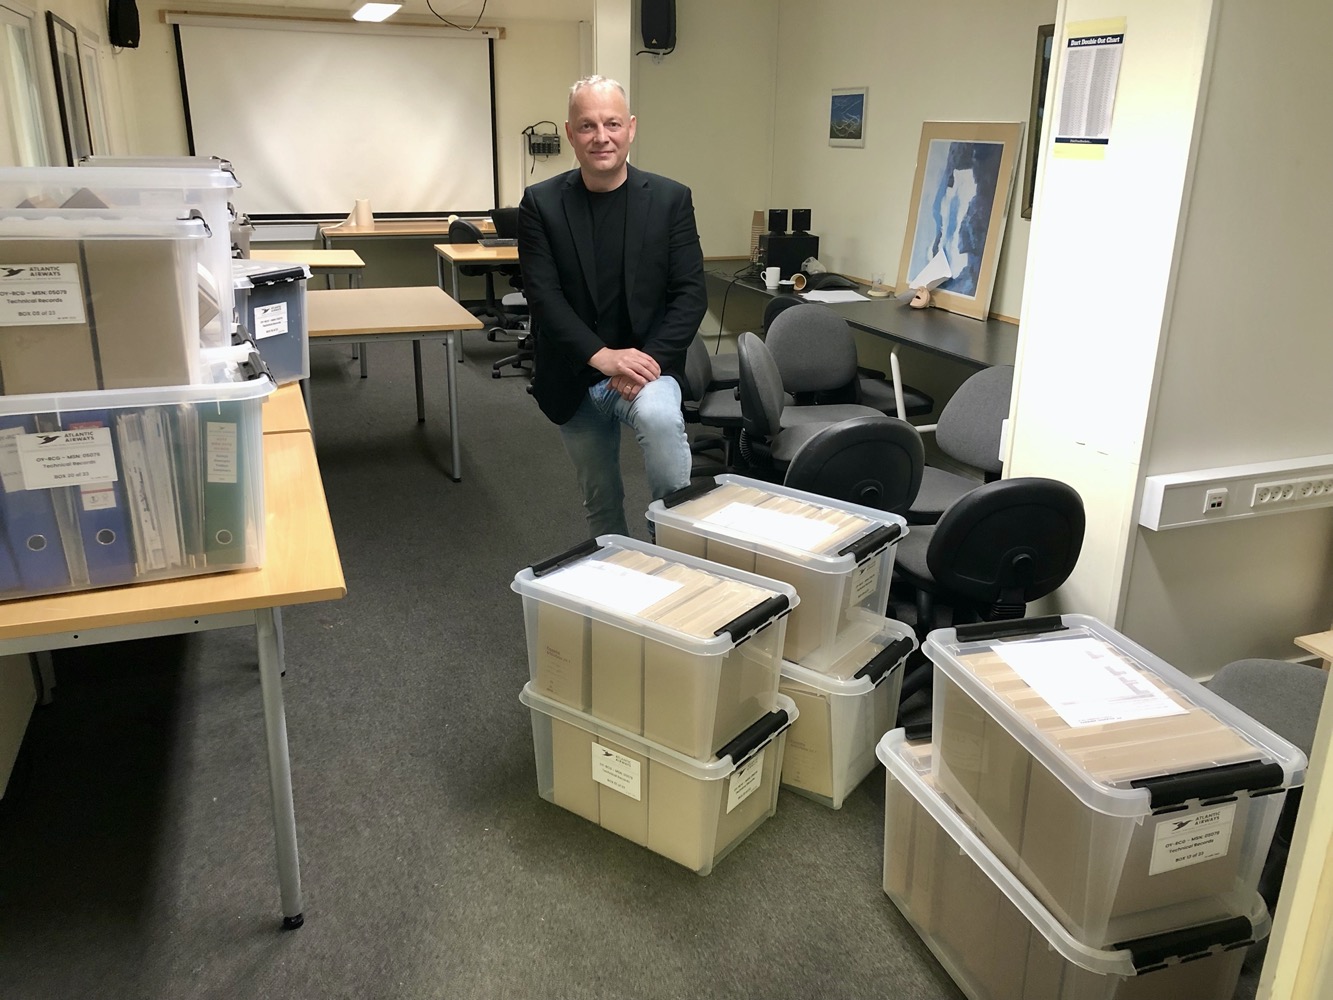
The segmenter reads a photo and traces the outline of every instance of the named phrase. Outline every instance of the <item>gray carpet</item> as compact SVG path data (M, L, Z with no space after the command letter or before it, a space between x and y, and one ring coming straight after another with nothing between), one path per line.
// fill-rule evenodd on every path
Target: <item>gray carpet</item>
M375 345L367 381L343 350L318 348L313 357L318 455L348 584L345 600L286 609L286 700L307 923L297 932L281 933L253 634L239 629L58 653L56 702L35 714L9 794L0 803L0 994L1 998L489 997L760 998L867 997L932 1000L962 996L882 892L883 778L878 770L835 812L784 791L776 814L704 878L544 802L537 796L529 717L516 698L528 675L520 599L508 589L515 571L578 541L585 535L572 475L557 436L515 378L490 379L490 362L511 350L472 335L460 373L464 482L446 480L442 348L426 348L428 423L415 424L409 345ZM647 505L637 448L628 441L624 458L633 511Z

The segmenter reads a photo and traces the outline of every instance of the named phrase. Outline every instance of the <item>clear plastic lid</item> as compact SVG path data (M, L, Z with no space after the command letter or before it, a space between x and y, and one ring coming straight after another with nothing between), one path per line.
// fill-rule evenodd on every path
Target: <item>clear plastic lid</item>
M918 646L911 627L901 622L880 616L873 624L866 620L862 641L856 644L826 672L816 671L784 659L781 664L782 677L828 694L853 697L866 694L883 682L906 658Z
M0 190L7 192L23 188L32 193L54 190L67 190L71 193L94 185L98 190L117 189L138 192L146 190L178 190L184 192L211 190L227 191L240 187L235 175L220 168L211 168L206 165L192 166L123 165L105 166L99 163L95 175L84 167L0 167ZM2 207L17 207L16 203Z
M234 285L239 289L248 289L260 284L292 280L308 279L311 275L309 266L301 263L245 259L232 259Z
M230 175L235 182L234 187L243 187L230 160L215 156L144 156L140 157L128 156L92 155L82 158L79 163L80 166L92 166L100 168L135 167L218 170Z
M202 240L209 235L208 227L202 218L157 219L109 210L61 210L25 209L0 213L0 240L105 239L109 240L152 239Z
M724 747L710 760L702 761L670 749L643 737L544 697L537 692L530 680L520 692L520 702L529 708L597 735L606 737L651 760L663 763L694 779L712 781L725 779L794 723L799 716L795 703L785 695L777 694L775 708Z
M795 589L788 584L619 535L603 535L556 557L519 571L510 586L514 592L639 634L697 655L720 655L788 613L800 602ZM731 605L736 615L723 614L716 632L705 635L666 625L644 616L644 612L683 593L683 586L665 567L686 567L699 577L740 584L728 593L744 605ZM643 556L654 568L643 571Z
M1096 618L1073 614L934 630L927 636L923 649L945 676L973 699L1087 806L1104 814L1135 817L1149 814L1154 807L1195 797L1296 786L1303 783L1307 761L1300 750L1195 681Z
M886 733L877 746L876 753L889 772L907 791L1045 938L1050 946L1067 960L1091 972L1101 975L1133 976L1139 973L1131 949L1101 949L1092 947L1075 939L997 857L990 851L967 823L926 780L932 767L929 749L908 743L903 728ZM1158 956L1191 957L1215 947L1227 947L1219 941L1209 944L1206 938L1193 939L1188 929L1134 942L1134 946ZM1270 932L1270 918L1262 898L1255 892L1248 913L1237 914L1250 922L1250 940L1262 940ZM1178 945L1178 950L1171 950L1170 944Z
M651 503L646 514L651 521L764 554L780 556L818 573L845 574L909 533L904 518L891 513L732 474L716 475L711 486L706 483L686 488L669 497ZM794 502L784 505L774 502L783 499Z

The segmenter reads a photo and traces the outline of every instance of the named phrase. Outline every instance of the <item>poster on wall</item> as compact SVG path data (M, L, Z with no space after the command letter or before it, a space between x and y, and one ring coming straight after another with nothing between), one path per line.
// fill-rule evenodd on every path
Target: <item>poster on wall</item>
M1124 47L1126 21L1123 17L1075 23L1068 24L1058 92L1058 113L1055 120L1053 155L1073 159L1102 159L1109 144L1118 79Z
M899 289L925 286L933 288L932 301L937 307L983 320L988 315L1023 130L1022 122L1002 123L926 122L923 126L897 283Z
M829 146L863 148L865 144L866 104L868 88L839 88L832 91L830 106L829 129Z

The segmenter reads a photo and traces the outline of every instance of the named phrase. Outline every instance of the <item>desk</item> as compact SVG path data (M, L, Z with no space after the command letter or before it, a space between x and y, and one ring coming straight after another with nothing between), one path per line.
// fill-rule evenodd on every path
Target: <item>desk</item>
M299 432L309 432L311 429L308 415L300 385L296 383L290 383L279 388L264 398L261 413L263 434Z
M455 381L455 355L459 330L482 329L481 323L442 289L434 286L315 290L307 293L308 340L311 344L340 342L412 341L418 422L424 422L425 416L421 355L421 341L443 341L446 349L446 386L451 444L450 478L456 482L461 481L461 453Z
M330 250L334 240L353 239L418 239L447 237L450 223L447 219L414 220L374 220L370 226L358 226L343 224L321 226L319 230L323 247ZM485 234L494 235L494 226L489 218L465 217L467 221L474 223Z
M1296 637L1293 641L1295 645L1322 658L1322 668L1329 671L1333 664L1333 630Z
M257 261L294 263L308 265L313 275L325 275L328 287L333 288L332 277L336 275L346 275L348 287L360 287L366 262L352 249L301 250L297 249L281 250L251 250L250 258Z
M444 261L449 261L452 272L452 294L455 300L460 300L459 275L460 265L473 265L498 267L516 264L519 260L517 246L488 247L477 244L445 244L434 245L437 256L437 282L440 288L445 288L444 271Z
M287 928L300 927L303 917L291 776L282 689L283 653L280 607L343 598L346 588L311 438L305 433L276 433L263 435L266 503L266 558L261 568L19 600L0 604L0 654L30 653L125 640L250 625L256 633L283 924Z

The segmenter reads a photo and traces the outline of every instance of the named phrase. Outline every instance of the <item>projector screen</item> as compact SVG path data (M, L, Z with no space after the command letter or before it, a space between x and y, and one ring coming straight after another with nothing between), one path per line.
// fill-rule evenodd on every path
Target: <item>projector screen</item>
M486 38L447 37L431 29L355 29L312 22L275 22L273 27L219 23L227 19L179 17L175 26L191 153L224 157L232 162L243 187L235 192L235 206L255 219L347 216L358 199L368 199L373 213L485 213L497 204L491 41Z

